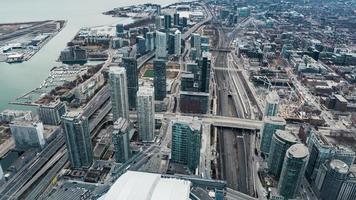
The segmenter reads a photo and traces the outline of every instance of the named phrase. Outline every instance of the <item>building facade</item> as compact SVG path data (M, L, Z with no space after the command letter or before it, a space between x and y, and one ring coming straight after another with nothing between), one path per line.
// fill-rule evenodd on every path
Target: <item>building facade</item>
M281 172L286 152L291 146L297 143L297 139L291 132L282 130L277 130L275 134L273 135L269 154L268 161L268 169L269 173L275 177L277 179L279 179Z
M156 58L160 59L161 58L166 58L167 56L167 38L166 33L161 32L157 31L156 32L156 37L155 41L156 45Z
M131 110L135 110L136 108L136 94L138 90L138 73L137 62L136 58L132 57L124 57L122 60L123 66L126 70L127 84L128 95L129 105L129 109Z
M44 128L42 122L38 121L37 121L15 120L10 123L10 126L11 134L15 142L16 149L22 150L26 150L30 148L40 148L44 147L45 143L44 132Z
M37 109L40 121L42 121L43 124L49 125L53 125L58 126L61 122L61 116L65 114L66 110L65 104L64 103L60 101L56 101L48 104L43 104L39 105L38 109Z
M121 117L127 119L129 119L129 109L128 94L127 83L126 72L125 68L119 67L110 67L109 72L109 80L111 95L112 109L113 117L113 121L115 121Z
M155 100L160 101L164 100L164 99L166 96L167 91L166 80L166 61L162 59L155 59L154 62L154 88L155 96L154 94Z
M274 134L277 130L284 130L286 125L286 121L281 117L277 117L273 116L271 117L267 117L264 119L264 123L262 128L261 131L262 136L261 137L260 150L263 154L268 156L270 149L272 138Z
M305 145L301 144L295 144L290 147L287 151L285 156L281 173L279 182L278 183L278 193L286 199L291 199L295 198L300 188L304 175L306 167L309 157L309 153L308 149Z
M140 140L145 141L151 141L154 139L155 121L154 100L154 89L150 87L140 87L139 91L137 93L137 106L138 104L137 112L138 122L139 132L139 136Z
M82 116L82 114L78 111L71 111L62 116L64 134L70 162L72 168L77 169L85 169L90 168L93 161L93 153L90 133L89 130L89 126L88 119Z
M172 121L172 149L171 156L172 162L180 164L187 165L190 170L194 172L198 165L200 157L201 137L201 127L202 125L200 121L191 117L181 117Z
M174 34L174 53L176 56L180 56L181 54L181 40L182 42L181 32L178 30L176 30Z
M115 158L116 162L120 163L124 163L131 157L130 140L130 135L134 130L132 125L128 120L123 118L119 118L118 120L114 122L114 124L112 136L112 141L114 145Z
M266 103L265 107L264 116L277 116L278 112L279 96L276 91L273 91L269 93L266 98Z

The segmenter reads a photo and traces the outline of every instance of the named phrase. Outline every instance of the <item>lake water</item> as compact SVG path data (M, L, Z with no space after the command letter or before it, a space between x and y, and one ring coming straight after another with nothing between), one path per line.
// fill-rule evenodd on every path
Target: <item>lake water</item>
M7 104L17 97L39 86L48 75L51 68L61 63L54 62L58 57L61 50L65 47L67 42L71 40L79 29L82 27L114 24L119 23L128 23L132 20L125 18L115 18L103 15L100 13L115 7L126 6L135 4L150 3L158 3L163 5L175 2L177 0L156 0L154 1L142 0L55 0L0 0L0 23L24 22L42 20L67 20L67 24L65 28L42 48L39 52L28 61L23 63L15 64L0 63L0 111L8 108L15 109L22 109L24 108Z

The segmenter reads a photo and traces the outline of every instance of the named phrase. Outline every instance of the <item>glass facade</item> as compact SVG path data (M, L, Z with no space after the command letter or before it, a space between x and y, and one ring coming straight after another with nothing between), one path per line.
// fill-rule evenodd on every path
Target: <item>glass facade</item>
M262 136L261 141L260 148L261 152L265 155L268 155L270 150L270 147L273 135L278 129L283 130L284 130L286 125L286 121L283 118L279 117L275 117L271 116L273 117L267 117L264 119L264 123L263 127L261 131Z
M304 174L307 162L308 162L309 154L307 147L302 144L295 144L288 149L285 157L278 185L278 190L280 195L287 199L294 199L300 187Z

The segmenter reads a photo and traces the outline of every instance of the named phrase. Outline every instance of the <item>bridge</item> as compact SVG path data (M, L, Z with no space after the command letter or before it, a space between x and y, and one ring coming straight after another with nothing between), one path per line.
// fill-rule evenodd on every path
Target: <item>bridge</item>
M156 119L173 119L179 117L189 116L190 117L197 117L197 118L202 120L203 123L207 123L212 125L213 126L217 127L232 128L250 130L259 130L263 127L263 122L258 120L249 119L232 117L219 116L209 115L193 114L171 113L156 113L155 116ZM136 116L135 114L131 114L129 118L135 118Z

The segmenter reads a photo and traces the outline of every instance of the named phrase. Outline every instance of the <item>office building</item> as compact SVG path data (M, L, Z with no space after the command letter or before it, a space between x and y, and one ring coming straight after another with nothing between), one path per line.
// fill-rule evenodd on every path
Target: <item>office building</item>
M145 38L141 36L137 36L136 38L137 50L138 54L142 55L146 54L146 40Z
M199 73L201 77L200 78L200 91L203 92L209 92L210 83L210 79L211 61L211 53L207 52L203 52L202 57L201 61L200 59L199 61L200 73Z
M188 18L186 17L182 17L182 26L183 28L188 26Z
M77 169L90 168L93 161L93 153L91 140L91 136L89 130L89 126L88 119L82 116L82 114L78 111L71 111L62 116L62 122L64 133L66 146L68 151L69 159L72 168Z
M40 121L42 121L42 123L48 125L52 125L56 126L60 124L61 122L61 116L65 114L66 110L65 104L63 102L59 101L54 101L56 102L51 102L47 104L40 104L37 110L39 117Z
M157 174L144 172L130 171L126 171L123 175L119 177L116 181L111 187L109 191L100 199L105 200L144 200L186 200L190 199L192 183L188 180L181 179L169 177L165 177L161 174Z
M130 134L133 134L134 130L132 125L129 121L129 120L123 118L119 118L118 120L114 122L112 137L112 141L114 145L115 158L116 162L120 163L124 163L131 157L130 140Z
M146 50L149 52L153 51L155 48L154 33L152 32L148 32L146 35Z
M322 170L321 174L322 178L321 179L323 180L321 186L320 191L320 195L321 199L326 200L336 200L339 194L341 188L343 184L347 179L348 174L349 170L349 166L345 163L339 160L332 160L328 163L324 163L321 170Z
M179 104L180 112L184 113L195 114L207 114L209 111L209 93L198 92L182 91L180 93L180 99Z
M128 94L127 83L126 72L125 68L121 67L110 67L109 70L109 79L108 81L110 85L111 97L112 106L113 120L114 121L118 120L120 117L125 119L129 119L129 109Z
M160 59L161 58L166 58L167 56L167 38L166 33L161 32L157 31L156 32L156 41L155 39L156 47L156 58Z
M181 91L185 91L198 92L199 90L199 85L196 81L195 83L194 75L193 73L187 72L183 72L181 75L181 82L180 86Z
M180 24L180 17L179 13L175 13L173 17L173 22L175 26L179 26Z
M117 36L122 36L122 33L123 35L125 30L124 29L124 25L122 24L117 24L116 27L116 32Z
M338 200L355 200L356 198L356 173L355 171L351 172L350 170L350 173L349 173L346 181L344 181L339 191L339 193L337 199Z
M312 131L310 137L308 137L307 144L310 154L309 162L308 162L305 175L308 181L312 184L314 183L317 174L321 165L321 164L325 163L326 160L331 159L333 150L333 147L323 135L316 131Z
M173 33L169 33L168 36L167 47L168 47L167 51L168 49L168 54L171 55L173 55L175 52L175 35Z
M269 155L268 160L268 169L269 173L275 177L277 179L279 179L283 164L286 152L292 145L297 143L297 139L291 132L282 130L277 130L273 136L272 138Z
M165 30L170 30L168 29L172 28L172 19L171 15L165 15L164 18L164 26Z
M278 129L283 130L284 130L286 125L286 121L282 117L278 117L272 116L273 117L268 117L264 118L264 121L263 126L261 130L261 136L260 151L266 156L270 155L269 154L272 138L274 134Z
M266 100L264 116L277 116L278 112L279 96L275 90L273 90L266 96Z
M86 63L88 59L87 56L87 50L78 46L69 46L60 52L60 54L59 61L60 61L66 64L82 64Z
M156 16L155 19L155 25L157 30L160 30L164 25L164 17L162 16Z
M154 62L154 84L155 100L159 101L163 101L166 96L167 91L166 80L166 61L162 59L155 59Z
M13 138L15 143L16 149L22 150L26 150L32 148L42 148L45 144L44 132L44 128L42 122L38 121L37 121L15 120L10 123L10 127L12 138Z
M195 48L196 50L196 57L198 60L201 56L201 36L199 34L193 33L191 36L190 42L191 44L191 48Z
M126 57L122 58L123 67L126 69L127 85L128 96L129 104L129 109L131 110L135 110L136 108L136 94L138 90L138 75L137 60L133 57Z
M181 32L178 30L176 30L174 34L174 53L176 56L180 56L181 54L181 47L182 49L181 44L182 39L181 36Z
M190 170L194 173L196 167L197 169L200 158L201 136L201 125L202 127L201 121L192 117L179 117L172 121L172 147L171 156L172 162L180 164L187 165Z
M344 162L349 166L350 166L354 163L355 159L355 152L348 148L344 146L338 146L334 147L334 154L333 159L335 159L340 160Z
M284 160L280 177L278 184L278 193L286 199L291 199L295 198L298 192L304 177L304 174L309 157L309 153L308 149L305 145L301 144L293 144L287 151Z
M139 139L143 141L151 141L154 139L155 121L154 100L154 89L150 87L140 87L139 91L137 93L137 104L138 106L137 111L137 115L139 131Z

